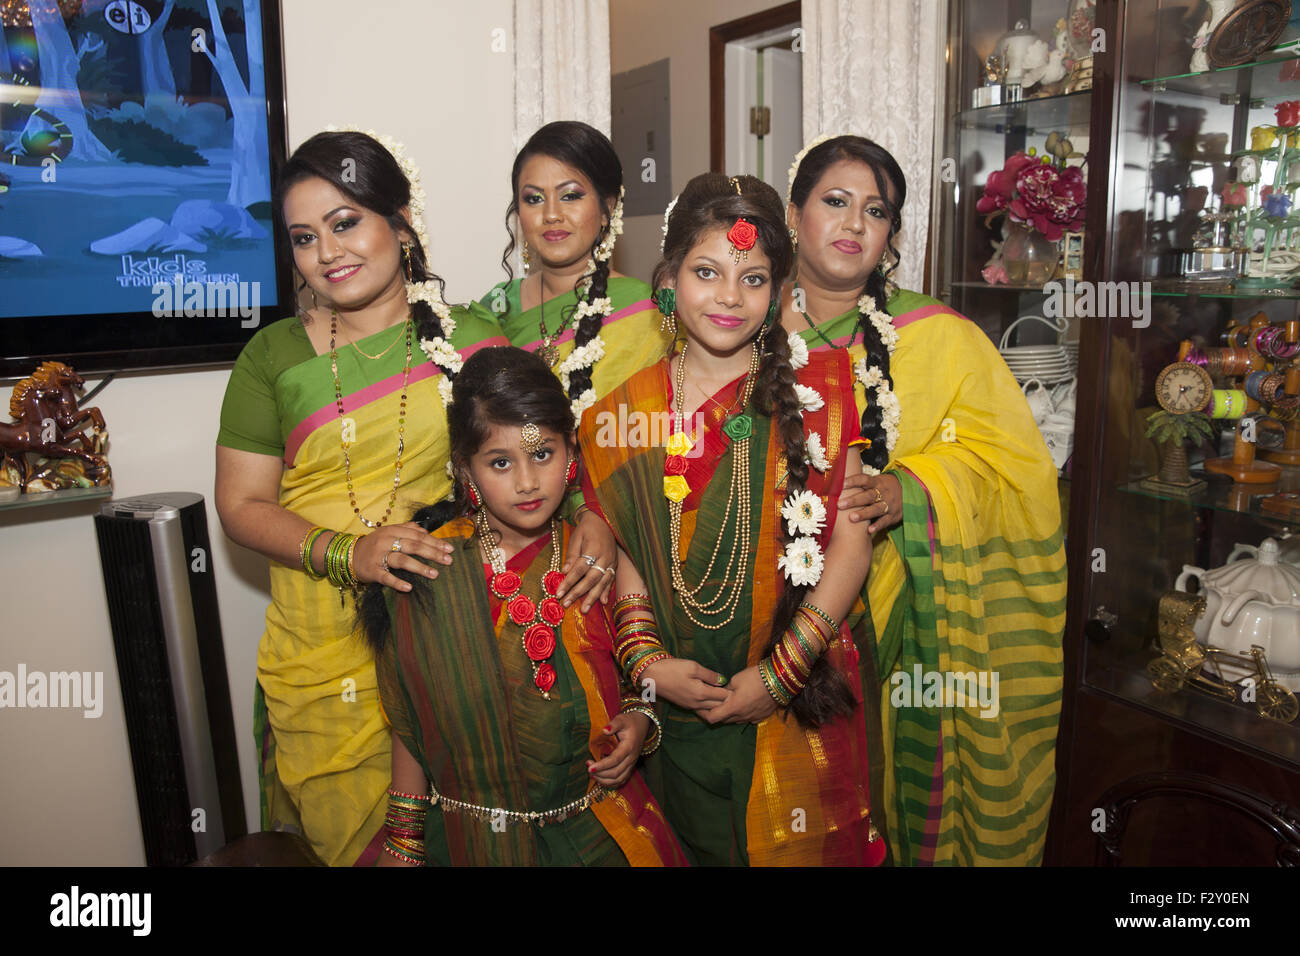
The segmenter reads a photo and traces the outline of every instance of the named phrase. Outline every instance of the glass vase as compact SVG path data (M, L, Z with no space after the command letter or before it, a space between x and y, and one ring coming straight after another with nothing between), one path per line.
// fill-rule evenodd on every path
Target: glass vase
M1040 286L1050 281L1056 269L1060 254L1060 242L1050 240L1026 225L1009 221L1002 250L1002 257L1008 281L1012 285Z

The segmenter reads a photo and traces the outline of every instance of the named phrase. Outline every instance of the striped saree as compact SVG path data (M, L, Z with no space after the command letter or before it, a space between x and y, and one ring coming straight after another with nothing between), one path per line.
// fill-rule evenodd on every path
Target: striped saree
M653 301L651 287L639 280L625 275L608 279L606 294L614 310L604 321L601 333L605 346L605 356L596 362L591 383L597 397L602 397L634 373L662 359L668 352L672 340L660 329L662 317ZM503 333L512 345L535 353L541 344L540 324L544 316L546 329L553 332L560 324L563 316L574 309L577 300L574 292L568 292L527 311L522 310L520 300L520 279L494 286L478 303L496 315ZM571 325L556 341L558 351L557 365L570 355L574 348L575 330Z
M932 298L901 290L887 304L900 338L890 366L901 408L900 439L889 469L902 483L904 521L877 541L866 592L878 641L886 758L885 790L891 847L899 863L1036 865L1041 859L1055 781L1054 758L1063 674L1061 638L1064 624L1066 573L1055 470L1021 392L988 337L976 325ZM997 674L997 713L978 706L920 706L921 688L912 688L917 674ZM866 354L855 338L856 310L801 334L814 354L833 354L827 339L856 362ZM855 389L861 413L864 390Z
M665 735L660 751L647 761L646 777L693 862L715 865L795 865L854 864L864 862L870 807L867 724L879 718L859 709L851 716L808 731L779 711L758 724L708 725L692 712L661 701ZM624 548L646 580L664 644L670 652L731 676L763 657L783 580L777 565L785 462L770 419L750 408L755 422L746 477L752 491L750 573L741 580L735 613L720 629L699 628L687 617L671 579L669 517L663 484L671 391L667 360L639 372L584 414L579 434L586 467L587 501L597 501ZM724 536L734 460L720 425L739 398L740 378L712 398L688 426L701 453L690 460L685 478L693 491L682 503L681 542L685 581L700 582L714 552L722 569L739 544L734 530ZM825 406L805 413L805 428L823 435L830 460L841 459L859 423L853 412L852 373L842 353L815 357L797 376L822 394ZM861 672L875 676L873 649L845 629L827 656L861 698ZM826 498L831 521L843 474L810 472L809 488Z
M259 747L263 829L300 829L324 862L340 866L377 858L377 846L370 846L384 820L390 769L390 738L380 713L372 654L355 633L355 610L327 580L311 580L300 568L270 562L271 600L259 649L254 718ZM340 421L329 354L316 355L297 317L275 323L253 337L235 365L223 408L218 444L283 458L278 504L316 525L357 534L368 533L349 503L341 441L345 430L353 440L348 451L357 506L371 521L382 517L392 491L405 351L400 339L379 359L364 358L351 345L338 349L338 371L346 419ZM445 470L449 455L445 411L437 389L441 372L423 357L416 344L408 381L402 481L390 521L401 522L418 506L446 496L451 486ZM453 343L467 356L480 347L504 344L493 320L475 311L456 310ZM390 328L358 343L372 355L380 353L400 333Z
M620 707L620 684L612 648L612 630L607 607L599 603L586 616L569 607L551 661L558 675L547 701L534 684L531 664L521 645L521 629L510 622L504 603L490 594L471 519L461 517L434 533L458 546L456 562L432 581L421 580L410 595L387 591L392 633L376 665L383 708L394 730L440 795L477 806L545 812L580 798L592 787L585 760L604 758L615 745L601 730ZM487 819L435 806L426 817L426 859L434 865L678 865L686 860L640 774L636 773L616 793L563 821L540 826L509 823L502 830ZM543 537L506 563L523 578L521 594L538 595L551 558L549 538Z

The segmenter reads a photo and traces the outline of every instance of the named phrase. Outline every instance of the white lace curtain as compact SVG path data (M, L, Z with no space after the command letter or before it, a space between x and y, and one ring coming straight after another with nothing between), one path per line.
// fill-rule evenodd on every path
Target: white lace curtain
M802 25L804 33L803 89L803 126L805 143L820 133L864 135L892 152L907 179L907 199L904 207L899 269L894 277L900 286L918 291L922 288L931 203L936 92L942 80L940 50L943 10L939 0L802 0Z
M580 120L609 135L611 130L609 0L514 0L515 93L514 144L517 151L537 129L555 120Z

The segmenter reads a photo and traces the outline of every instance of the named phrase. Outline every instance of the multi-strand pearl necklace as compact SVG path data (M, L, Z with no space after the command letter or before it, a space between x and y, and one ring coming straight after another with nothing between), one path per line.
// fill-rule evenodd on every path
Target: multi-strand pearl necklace
M665 468L664 490L669 503L671 553L670 564L673 585L687 616L696 626L710 630L718 630L732 623L749 572L751 524L750 442L753 432L753 421L747 409L759 368L759 348L755 342L740 404L741 412L727 419L722 430L732 441L732 478L724 514L736 516L735 530L729 536L726 523L720 528L711 556L698 584L691 588L685 581L680 553L682 502L691 490L684 477L685 456L695 444L685 433L684 415L685 399L685 365L688 343L683 346L676 375L674 433L670 438ZM696 597L711 578L724 540L731 540L734 545L713 598L702 600ZM725 619L708 624L703 617L717 618L724 615Z

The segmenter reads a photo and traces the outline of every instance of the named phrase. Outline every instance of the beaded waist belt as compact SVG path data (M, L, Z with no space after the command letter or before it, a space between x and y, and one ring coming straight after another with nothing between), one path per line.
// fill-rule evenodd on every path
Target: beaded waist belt
M517 811L481 806L455 800L440 794L431 782L429 788L431 805L441 806L444 812L466 813L478 819L492 821L501 820L511 823L529 823L541 827L551 823L559 823L586 810L616 792L601 786L596 786L581 797L562 806L548 811Z

